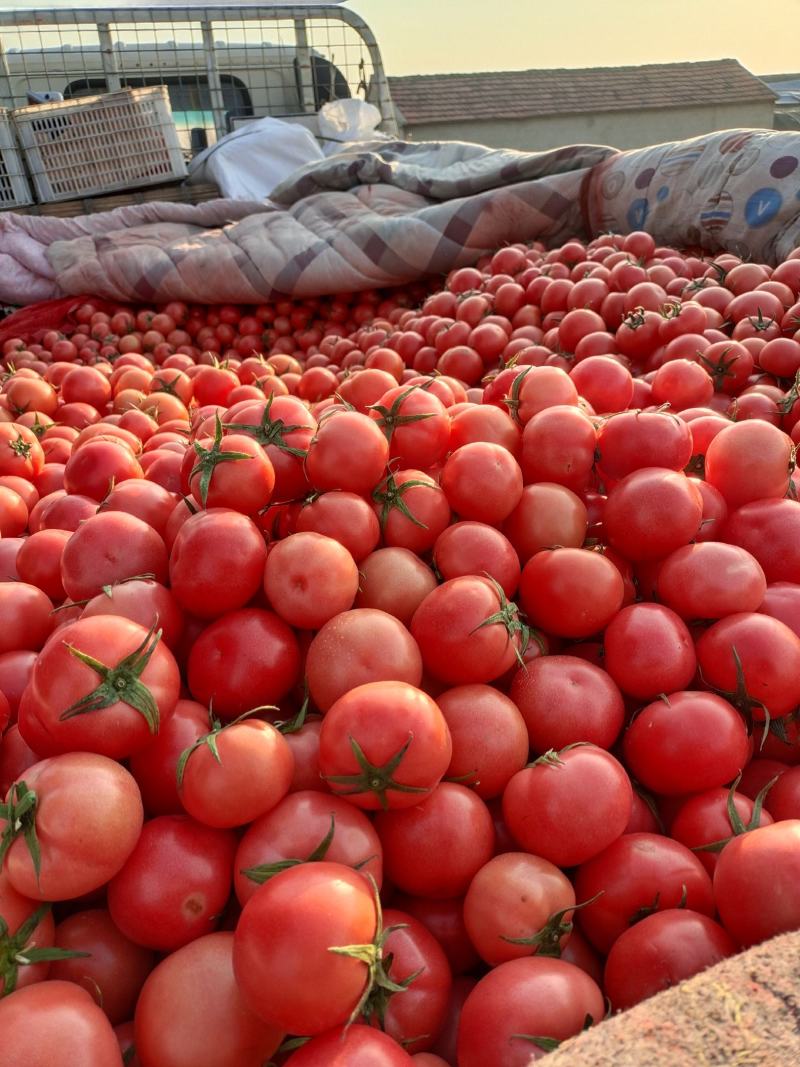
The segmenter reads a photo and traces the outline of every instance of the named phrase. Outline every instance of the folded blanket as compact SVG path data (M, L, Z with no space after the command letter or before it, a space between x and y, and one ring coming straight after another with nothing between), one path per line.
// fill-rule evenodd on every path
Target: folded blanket
M533 154L458 142L376 142L362 144L300 169L274 190L269 203L219 200L198 205L150 203L74 219L0 214L0 303L20 304L88 292L114 301L163 302L176 299L200 303L256 303L280 293L304 297L395 285L476 262L481 255L508 242L538 240L554 246L571 236L587 238L603 231L649 230L663 243L730 249L744 257L775 263L800 243L800 133L738 130L627 152L600 146L574 146Z

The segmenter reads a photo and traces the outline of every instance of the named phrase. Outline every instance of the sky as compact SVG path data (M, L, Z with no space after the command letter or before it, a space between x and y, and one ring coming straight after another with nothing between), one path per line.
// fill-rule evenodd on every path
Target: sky
M800 71L800 0L524 0L347 0L346 6L362 16L375 33L388 75L567 67L609 66L735 58L756 75Z

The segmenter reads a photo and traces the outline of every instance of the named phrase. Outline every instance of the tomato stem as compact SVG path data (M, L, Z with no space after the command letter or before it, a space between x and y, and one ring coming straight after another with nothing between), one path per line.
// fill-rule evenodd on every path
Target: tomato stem
M103 681L98 687L72 704L58 717L61 722L76 716L101 710L120 702L125 703L141 714L146 721L151 734L157 734L159 727L159 709L151 691L139 680L161 638L162 630L155 630L155 622L139 646L111 668L69 644L65 645L73 656L96 672Z

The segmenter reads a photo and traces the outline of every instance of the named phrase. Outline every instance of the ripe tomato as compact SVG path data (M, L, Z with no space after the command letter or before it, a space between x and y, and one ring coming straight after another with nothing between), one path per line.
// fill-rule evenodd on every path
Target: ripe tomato
M136 1006L135 1025L136 1052L142 1067L190 1067L201 1062L208 1067L260 1067L275 1052L283 1037L282 1030L258 1019L245 1005L234 976L233 965L234 933L218 932L200 937L167 956L147 978Z
M248 827L240 841L234 864L234 885L238 900L244 906L259 888L282 870L307 862L326 861L345 865L359 871L366 878L372 878L380 889L382 882L382 845L368 817L345 799L319 790L308 789L291 793Z
M351 607L358 588L358 570L354 559L343 545L332 538L313 532L293 534L272 545L267 557L264 575L264 590L271 605L278 615L292 626L304 629L318 629L336 615Z
M648 916L621 934L612 947L605 965L604 988L615 1011L622 1011L659 992L693 976L736 952L736 947L726 930L706 915L686 910L668 909Z
M505 852L488 861L474 876L464 899L464 922L471 941L484 961L493 967L509 960L529 956L538 952L544 955L557 955L570 936L575 896L571 883L559 869L546 859L524 852Z
M697 857L687 848L676 841L652 833L628 833L620 837L602 852L579 867L575 881L576 898L582 902L601 894L578 912L578 923L594 947L607 953L615 941L629 925L648 914L684 904L691 910L710 916L714 913L711 880Z
M608 559L596 552L575 548L555 548L537 553L526 564L522 572L519 595L522 606L533 624L557 636L576 638L591 636L604 628L621 607L624 593L623 581L619 571Z
M8 843L4 859L4 870L14 890L33 900L67 900L82 896L102 886L119 871L135 847L142 829L143 813L141 799L135 780L121 765L104 756L85 752L73 752L40 761L24 770L24 777L10 787L0 811L3 821L1 836Z
M610 753L593 745L579 745L556 752L552 750L529 766L517 772L508 783L503 794L503 816L510 834L526 850L561 867L573 867L590 859L616 840L625 830L631 815L633 796L631 784L625 769ZM583 812L580 820L573 817L577 811Z
M320 735L319 771L334 792L367 810L408 808L417 804L433 791L449 767L452 745L447 724L437 705L426 693L402 682L378 681L350 689L334 703L324 718Z
M247 824L275 806L288 793L294 771L294 755L282 734L270 723L250 718L223 725L215 721L211 732L196 740L184 751L177 765L178 793L183 807L192 817L208 826L223 828Z
M230 894L236 839L231 831L207 827L186 816L159 816L148 821L144 826L135 847L108 887L108 908L114 923L128 938L137 944L163 952L170 952L213 930Z
M714 874L714 901L724 926L739 945L749 946L786 931L797 929L800 922L797 897L790 887L797 883L800 855L800 820L790 819L757 828L732 840L721 853Z
M416 610L411 622L411 632L419 646L426 669L438 679L453 684L490 682L504 674L513 664L523 646L523 627L515 604L508 602L501 588L485 577L466 576L448 580L429 593Z
M603 995L597 984L579 968L562 960L535 957L509 961L493 969L479 981L464 1003L458 1035L458 1067L526 1067L540 1055L542 1038L559 1042L581 1032L589 1016L592 1022L599 1022L605 1014Z
M52 1067L54 1056L62 1058L62 1062L80 1063L82 1067L123 1067L123 1061L111 1023L86 990L71 982L49 980L21 989L0 1001L0 1029L3 1035L3 1056L9 1065L24 1064L28 1067Z
M415 1061L393 1038L367 1025L354 1024L336 1027L305 1044L292 1054L286 1062L286 1067L413 1067Z
M235 977L247 1008L263 1021L282 1031L300 1035L320 1034L347 1021L362 999L369 981L367 964L356 955L332 950L373 944L379 928L373 891L366 880L346 866L326 861L291 867L261 886L245 905L235 931L233 961Z
M173 655L160 640L160 634L116 615L98 615L72 622L59 629L37 658L20 715L20 727L25 737L43 757L71 751L97 752L115 759L124 759L148 744L173 713L179 695L180 673Z
M681 796L722 785L735 777L749 759L750 749L744 720L729 702L711 693L683 691L674 693L647 706L633 719L623 738L623 750L626 762L634 776L645 787L661 795Z

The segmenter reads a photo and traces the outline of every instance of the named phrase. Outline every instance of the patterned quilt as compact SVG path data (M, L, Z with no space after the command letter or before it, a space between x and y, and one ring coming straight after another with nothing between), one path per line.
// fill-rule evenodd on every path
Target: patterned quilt
M220 199L199 205L152 203L71 219L8 214L0 216L0 303L19 305L89 292L116 301L259 302L279 293L303 297L399 284L475 262L483 253L509 242L539 239L552 246L572 236L589 237L603 231L650 230L661 243L731 250L744 257L775 263L800 243L800 133L740 129L622 153L603 146L576 146L536 153L492 149L462 142L377 142L359 145L297 171L263 203Z

